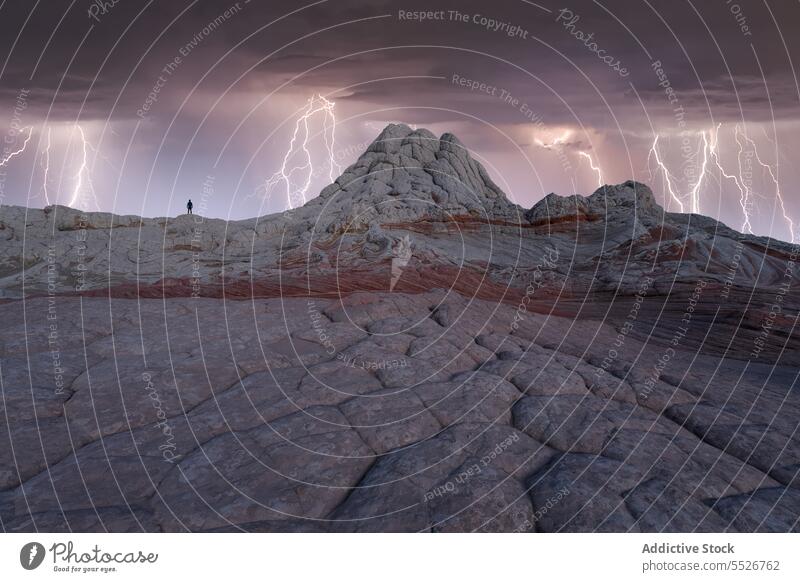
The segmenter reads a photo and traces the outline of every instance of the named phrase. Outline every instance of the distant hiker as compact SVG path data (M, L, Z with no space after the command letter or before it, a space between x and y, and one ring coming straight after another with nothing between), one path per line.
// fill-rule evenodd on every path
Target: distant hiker
M191 200L192 199L189 199L186 205L187 211L188 214L192 214L193 204Z

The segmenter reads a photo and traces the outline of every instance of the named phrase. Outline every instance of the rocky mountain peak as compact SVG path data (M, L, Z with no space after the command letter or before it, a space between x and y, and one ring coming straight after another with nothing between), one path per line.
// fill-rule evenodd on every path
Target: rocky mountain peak
M511 202L489 176L482 164L472 158L468 150L454 134L446 133L438 138L427 129L413 129L404 124L390 124L380 134L354 164L347 168L335 182L324 189L319 197L308 204L317 211L320 204L325 206L325 215L331 217L328 230L340 228L344 220L366 224L375 219L382 223L415 221L427 217L444 220L457 216L467 215L486 220L520 220L524 210Z

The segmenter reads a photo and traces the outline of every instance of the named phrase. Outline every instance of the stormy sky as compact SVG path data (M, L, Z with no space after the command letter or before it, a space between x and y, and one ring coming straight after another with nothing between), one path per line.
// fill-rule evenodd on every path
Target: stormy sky
M307 197L315 196L337 169L352 162L388 122L399 122L458 135L513 200L527 208L549 192L590 194L601 183L617 183L632 178L651 184L658 199L670 209L716 216L732 227L790 240L794 218L800 219L800 198L797 194L800 100L795 64L800 62L800 2L769 0L620 0L555 2L518 0L433 2L322 0L317 2L184 0L155 1L9 0L0 2L0 203L41 207L51 203L150 216L180 214L188 197L208 216L236 219L283 210L288 205L285 182L267 183L282 168L302 167L291 177L297 190L308 179ZM334 127L324 110L308 118L310 169L304 169L303 151L286 156L297 122L315 94L333 102Z

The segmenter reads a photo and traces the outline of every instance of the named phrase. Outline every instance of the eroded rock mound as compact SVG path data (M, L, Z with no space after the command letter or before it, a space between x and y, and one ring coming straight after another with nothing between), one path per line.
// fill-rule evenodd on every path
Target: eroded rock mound
M314 210L324 207L324 222L329 233L342 228L358 229L375 221L382 223L408 223L426 219L452 221L464 216L486 221L499 220L520 222L524 210L510 202L502 191L495 185L482 165L472 157L467 149L453 134L445 133L439 138L426 129L414 130L403 124L388 125L355 164L348 167L336 181L322 191L319 198L308 204Z

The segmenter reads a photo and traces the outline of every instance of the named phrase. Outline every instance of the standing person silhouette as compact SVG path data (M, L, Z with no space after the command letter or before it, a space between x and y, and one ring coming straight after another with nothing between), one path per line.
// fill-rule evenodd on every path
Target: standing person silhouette
M188 214L192 214L193 204L191 200L192 199L189 199L186 205L187 211Z

